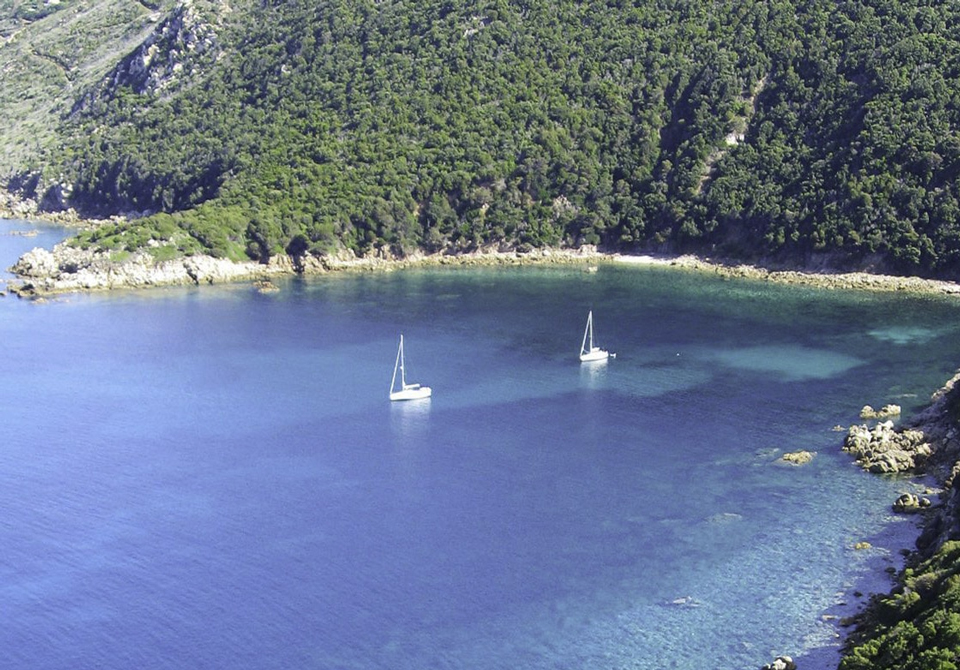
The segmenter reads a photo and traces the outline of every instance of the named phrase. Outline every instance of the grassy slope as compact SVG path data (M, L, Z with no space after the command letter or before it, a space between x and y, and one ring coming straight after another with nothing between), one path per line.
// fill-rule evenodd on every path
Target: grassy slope
M0 177L36 164L41 153L60 141L57 135L61 116L69 110L80 91L98 81L146 36L156 22L174 3L169 0L158 0L150 6L129 0L109 0L98 2L83 2L69 0L47 7L43 15L29 11L31 6L46 6L43 2L26 3L16 0L0 0L0 118L12 120L0 125Z

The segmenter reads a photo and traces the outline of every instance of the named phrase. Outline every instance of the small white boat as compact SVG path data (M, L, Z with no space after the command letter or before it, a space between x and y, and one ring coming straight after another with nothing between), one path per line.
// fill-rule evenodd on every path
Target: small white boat
M392 378L390 392L390 401L397 401L422 399L431 397L432 392L431 388L417 383L407 383L405 377L405 370L403 340L403 336L401 333L398 351ZM401 383L399 389L396 389L397 373L399 369Z
M603 361L616 356L601 348L594 345L593 330L592 309L588 314L587 322L581 347L580 358L580 362L590 362Z

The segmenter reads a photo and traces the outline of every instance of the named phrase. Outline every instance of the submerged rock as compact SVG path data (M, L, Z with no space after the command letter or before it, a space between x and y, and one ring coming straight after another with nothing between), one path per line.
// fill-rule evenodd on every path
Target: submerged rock
M259 293L272 293L279 292L280 288L270 280L259 280L254 282L254 286Z

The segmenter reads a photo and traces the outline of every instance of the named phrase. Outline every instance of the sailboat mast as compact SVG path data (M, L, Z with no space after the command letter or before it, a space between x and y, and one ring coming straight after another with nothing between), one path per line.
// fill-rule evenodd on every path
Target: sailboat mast
M402 389L406 388L405 373L404 359L403 344L403 337L402 333L400 337L399 360L399 364L401 375L401 379Z
M585 329L583 341L581 347L581 354L587 353L589 350L586 346L589 335L591 350L593 345L592 342L592 310L588 314L587 324Z
M402 371L402 364L403 346L402 333L400 339L400 345L398 349L397 357L395 361L395 365L391 382L390 392L393 393L395 386L395 381L397 373L399 367L401 370L401 376L403 375Z

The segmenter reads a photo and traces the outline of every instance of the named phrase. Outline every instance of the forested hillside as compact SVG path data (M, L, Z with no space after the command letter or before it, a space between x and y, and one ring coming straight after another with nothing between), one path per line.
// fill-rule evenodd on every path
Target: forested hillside
M356 251L469 250L488 243L525 246L597 244L616 250L698 251L751 260L850 267L864 265L904 273L960 277L960 5L913 0L831 1L499 0L197 2L173 7L141 50L128 52L100 81L77 92L60 118L59 140L17 171L12 184L36 188L50 206L72 205L89 213L152 212L156 215L86 235L80 243L120 248L142 247L150 239L173 241L164 251L265 259L281 251L326 253L343 246Z

